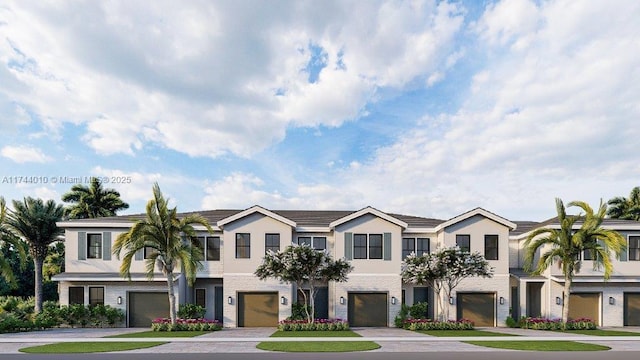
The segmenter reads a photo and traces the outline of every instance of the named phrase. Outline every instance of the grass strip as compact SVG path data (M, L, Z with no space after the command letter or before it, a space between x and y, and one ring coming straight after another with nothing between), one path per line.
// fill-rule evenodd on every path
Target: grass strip
M210 331L174 331L170 332L160 331L144 331L140 332L130 333L106 336L104 337L111 338L176 338L193 337L202 335L210 333Z
M343 331L277 331L269 337L361 337L360 335L350 330L345 330Z
M20 352L33 354L72 353L90 353L107 352L122 351L148 348L164 344L164 342L112 342L98 343L76 342L67 342L63 343L57 343L23 348L19 350Z
M570 341L465 341L464 343L491 348L530 351L599 351L610 350L610 348L606 346L594 344Z
M291 352L343 352L366 351L380 348L380 345L371 341L348 341L342 342L320 341L318 342L262 342L257 345L258 350L259 349L270 351Z
M592 330L567 330L563 331L559 330L556 332L585 335L600 336L640 336L640 333L627 331L615 330L611 330L596 329Z
M439 337L463 337L500 336L518 336L516 335L508 334L488 331L478 330L418 330L414 332Z

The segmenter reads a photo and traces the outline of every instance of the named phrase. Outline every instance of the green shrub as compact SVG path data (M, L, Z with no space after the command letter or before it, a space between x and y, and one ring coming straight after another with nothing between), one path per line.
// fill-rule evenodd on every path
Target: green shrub
M182 319L199 319L203 318L206 312L205 308L199 305L193 304L180 304L178 312L177 311L177 316Z
M168 332L177 331L216 331L222 329L222 324L217 320L210 320L202 318L198 319L177 319L175 324L171 323L170 319L166 318L160 318L152 321L152 325L151 327L152 331L164 331Z
M305 309L306 307L309 311L310 314L311 312L310 306L308 306L301 302L297 302L292 304L291 316L286 319L291 320L307 320L307 312L306 314Z
M399 312L394 319L394 325L399 328L403 327L404 322L407 320L409 312L409 307L405 304L403 303Z
M420 302L413 304L409 309L409 314L411 318L416 319L426 319L428 316L427 312L428 310L428 303L426 302Z
M517 325L519 325L517 321L510 316L508 316L505 321L506 326L512 328L520 327Z
M315 321L310 323L305 320L284 320L279 322L278 327L278 331L340 331L349 330L349 325L347 321L339 319L315 319Z
M433 321L429 319L409 319L404 322L403 328L414 331L419 330L471 330L474 328L474 324L469 320L463 319L456 321Z

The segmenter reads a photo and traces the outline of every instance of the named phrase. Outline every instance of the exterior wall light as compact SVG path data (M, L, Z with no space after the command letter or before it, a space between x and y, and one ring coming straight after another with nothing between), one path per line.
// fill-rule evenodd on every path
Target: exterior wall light
M615 298L613 297L609 297L609 304L611 305L615 305Z
M123 297L119 296L117 298L117 304L120 305L122 304L122 298Z
M345 304L345 299L342 295L339 300L340 304L343 305Z
M449 297L449 304L452 305L454 304L454 297Z
M556 305L561 305L562 303L562 299L560 297L556 297L555 299Z
M504 297L500 297L499 299L499 303L500 305L504 305L505 301Z
M286 305L287 301L287 300L283 295L282 297L281 295L280 302L282 305Z
M233 302L233 300L231 296L229 296L227 300L227 302L230 306Z
M397 300L395 296L394 298L393 295L391 299L391 304L394 305L395 305Z

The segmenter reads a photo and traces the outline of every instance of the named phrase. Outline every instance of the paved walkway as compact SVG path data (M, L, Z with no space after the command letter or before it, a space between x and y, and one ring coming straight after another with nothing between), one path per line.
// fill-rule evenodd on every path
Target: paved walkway
M640 336L622 337L623 336L603 337L511 328L485 328L489 331L504 333L505 337L436 337L396 328L352 328L361 338L269 338L276 328L246 328L226 329L193 338L104 338L105 336L143 331L148 329L116 328L118 329L52 329L44 331L22 333L0 334L0 353L18 353L20 348L50 343L68 342L153 341L160 341L168 343L153 348L128 351L132 353L256 353L264 351L255 348L258 343L264 341L374 341L382 346L374 352L464 352L509 351L486 348L463 343L463 341L478 340L519 340L530 341L553 340L569 340L599 344L611 347L613 351L640 351ZM640 332L640 328L614 328L618 330Z

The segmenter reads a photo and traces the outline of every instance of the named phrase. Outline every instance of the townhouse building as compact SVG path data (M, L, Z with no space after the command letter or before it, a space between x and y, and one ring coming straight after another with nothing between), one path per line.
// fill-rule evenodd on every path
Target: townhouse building
M449 300L451 317L470 319L478 326L503 326L507 316L521 315L559 317L563 306L554 301L562 292L562 276L554 268L542 276L532 277L522 271L522 244L531 230L541 226L554 226L553 222L513 222L479 207L447 220L387 213L371 207L354 211L271 210L258 206L242 210L213 210L200 212L215 229L212 235L200 227L197 241L204 251L203 265L193 286L189 286L180 274L174 287L179 303L195 303L206 307L206 317L222 321L225 327L273 326L290 315L293 303L299 301L302 289L274 280L261 281L253 275L267 251L283 249L290 244L307 244L319 250L326 250L335 258L345 258L354 266L346 283L327 283L319 289L316 299L317 318L347 318L352 326L391 326L403 303L409 305L426 300L431 318L438 311L433 292L427 287L402 283L400 274L402 259L412 252L420 254L442 247L456 246L483 254L494 271L493 277L465 279ZM106 304L125 310L126 325L131 327L148 326L153 318L168 316L166 280L159 272L151 282L144 273L145 251L137 253L131 267L131 280L119 275L121 261L111 254L111 243L144 215L126 215L96 219L72 220L58 223L65 231L65 272L53 278L59 281L60 304ZM572 316L593 316L602 325L638 325L640 319L640 267L636 261L640 260L640 223L608 220L607 225L623 231L630 245L625 260L616 261L616 274L605 284L600 274L583 268L572 294L572 304L578 304Z

